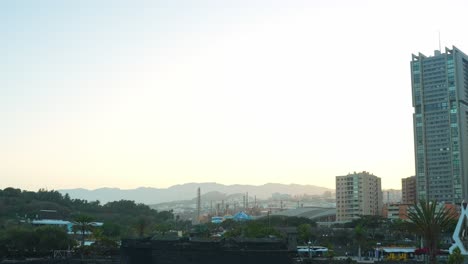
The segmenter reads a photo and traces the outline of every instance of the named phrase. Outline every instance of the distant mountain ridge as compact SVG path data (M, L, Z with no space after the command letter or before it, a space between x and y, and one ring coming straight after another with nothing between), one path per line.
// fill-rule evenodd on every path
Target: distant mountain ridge
M244 193L248 192L250 196L255 196L260 199L270 198L273 193L277 193L293 195L300 195L304 194L311 195L320 195L327 191L333 192L333 189L311 185L288 184L268 183L260 186L248 185L225 185L217 183L209 182L207 183L188 183L179 185L175 185L168 188L158 188L142 187L134 189L102 188L91 190L84 189L82 188L57 190L63 194L68 193L72 199L84 199L90 201L98 200L102 203L106 203L111 201L126 200L133 200L138 203L153 204L182 200L190 200L196 197L197 188L201 188L201 193L216 192L222 193L229 195L239 193Z

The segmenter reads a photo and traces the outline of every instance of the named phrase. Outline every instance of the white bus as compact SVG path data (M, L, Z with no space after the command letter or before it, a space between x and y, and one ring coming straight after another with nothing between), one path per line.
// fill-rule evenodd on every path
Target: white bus
M320 257L325 256L328 251L328 248L321 246L297 246L297 252L299 256L304 257Z

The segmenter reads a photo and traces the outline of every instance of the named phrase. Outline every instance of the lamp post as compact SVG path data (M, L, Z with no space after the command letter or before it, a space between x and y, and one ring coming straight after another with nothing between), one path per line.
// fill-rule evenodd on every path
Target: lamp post
M382 254L381 253L381 243L379 242L376 243L375 257L377 260L378 262L380 259Z

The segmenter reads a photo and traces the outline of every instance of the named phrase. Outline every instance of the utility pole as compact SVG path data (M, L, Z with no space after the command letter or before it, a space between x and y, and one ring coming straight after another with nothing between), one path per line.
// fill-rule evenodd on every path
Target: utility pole
M198 224L200 223L201 211L201 193L200 186L197 191L197 216L196 223Z

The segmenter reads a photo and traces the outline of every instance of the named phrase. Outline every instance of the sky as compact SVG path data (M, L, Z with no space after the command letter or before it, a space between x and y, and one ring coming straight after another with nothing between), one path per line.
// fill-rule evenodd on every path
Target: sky
M7 0L0 3L0 188L12 187L30 190L49 189L114 187L128 189L145 186L163 188L188 182L215 182L226 184L296 183L335 188L335 176L366 170L381 178L384 189L401 189L401 178L414 175L414 165L410 71L411 54L421 52L430 56L439 46L439 31L442 48L455 46L468 53L468 35L466 31L466 1L430 1L266 0L211 0L95 1Z

